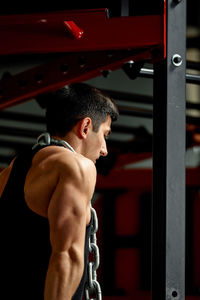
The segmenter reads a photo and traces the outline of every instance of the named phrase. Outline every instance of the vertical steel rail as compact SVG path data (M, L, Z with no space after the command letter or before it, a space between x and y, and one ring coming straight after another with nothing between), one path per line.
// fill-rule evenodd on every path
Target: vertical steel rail
M153 124L153 177L152 232L152 299L156 300L160 299L164 300L183 300L185 297L185 122L185 88L186 80L185 76L186 36L186 0L166 1L167 14L166 31L166 60L160 63L154 64L154 101Z

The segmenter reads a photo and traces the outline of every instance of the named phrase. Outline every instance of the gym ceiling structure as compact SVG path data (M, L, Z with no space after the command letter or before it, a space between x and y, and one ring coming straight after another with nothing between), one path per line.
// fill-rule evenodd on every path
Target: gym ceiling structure
M34 143L36 138L44 129L44 117L41 109L34 99L38 94L56 89L70 83L84 81L101 86L101 82L108 81L106 90L116 101L120 108L121 120L112 126L113 135L108 141L109 155L97 163L98 177L94 204L98 213L99 223L98 241L100 245L101 261L98 277L102 287L103 299L111 300L150 299L200 299L200 229L199 162L193 166L186 166L186 153L192 149L198 153L200 125L199 121L200 97L198 86L200 79L199 73L200 1L172 0L136 1L122 0L120 1L92 1L96 4L85 1L81 4L76 1L43 5L38 2L2 8L0 15L0 67L0 167L4 168L18 151ZM124 91L119 82L109 89L109 77L120 70L133 87L131 92ZM152 121L152 133L144 126L134 126L139 118ZM145 167L137 164L152 158L153 166ZM152 84L152 96L144 93L149 80ZM135 92L139 81L144 94ZM192 90L196 90L194 101L185 97L192 95Z

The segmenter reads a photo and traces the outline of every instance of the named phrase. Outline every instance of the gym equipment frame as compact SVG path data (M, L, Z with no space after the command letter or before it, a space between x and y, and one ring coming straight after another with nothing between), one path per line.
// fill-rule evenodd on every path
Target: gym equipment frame
M0 81L0 110L31 99L40 93L56 89L66 84L86 80L101 75L104 71L120 69L128 61L153 63L154 70L153 136L153 203L152 212L153 216L152 237L152 300L162 299L169 300L176 299L183 300L185 296L185 87L186 83L185 64L186 42L186 0L163 0L163 13L159 15L109 18L106 9L85 10L58 12L24 15L0 16L0 34L1 44L0 53L1 57L15 55L37 55L49 54L49 60L41 65ZM126 15L125 5L122 14Z

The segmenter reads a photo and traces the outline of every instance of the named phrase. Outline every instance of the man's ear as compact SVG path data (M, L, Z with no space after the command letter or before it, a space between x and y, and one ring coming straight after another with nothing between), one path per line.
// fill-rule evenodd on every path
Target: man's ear
M81 120L79 122L78 130L80 138L85 139L87 136L90 129L91 131L92 127L92 122L91 118L87 117L86 117Z

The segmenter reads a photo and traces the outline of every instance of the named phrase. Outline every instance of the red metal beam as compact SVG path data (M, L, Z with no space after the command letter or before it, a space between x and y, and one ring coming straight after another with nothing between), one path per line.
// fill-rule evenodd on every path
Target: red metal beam
M162 49L162 56L164 56L164 21L163 16L159 15L126 17L116 17L108 19L106 16L106 9L65 11L45 13L0 16L0 41L1 39L0 55L36 53L44 53L92 51L113 49L146 48L159 45Z
M0 55L8 55L52 53L61 53L62 57L51 62L0 81L0 109L14 105L35 97L37 94L57 89L69 83L87 80L93 77L101 75L102 70L114 70L120 68L126 62L130 60L139 61L143 61L147 60L152 62L165 58L165 15L125 17L117 17L108 19L106 15L106 9L94 9L92 10L85 10L67 11L44 13L0 16L0 38L1 42Z
M0 110L10 106L18 104L26 100L31 99L40 93L46 92L51 90L55 90L67 84L87 80L96 76L100 76L103 70L114 70L119 68L127 61L134 59L135 61L140 60L149 60L153 57L152 49L147 50L142 49L138 50L133 50L113 51L112 53L104 51L81 53L70 53L60 58L39 66L6 79L0 80Z

